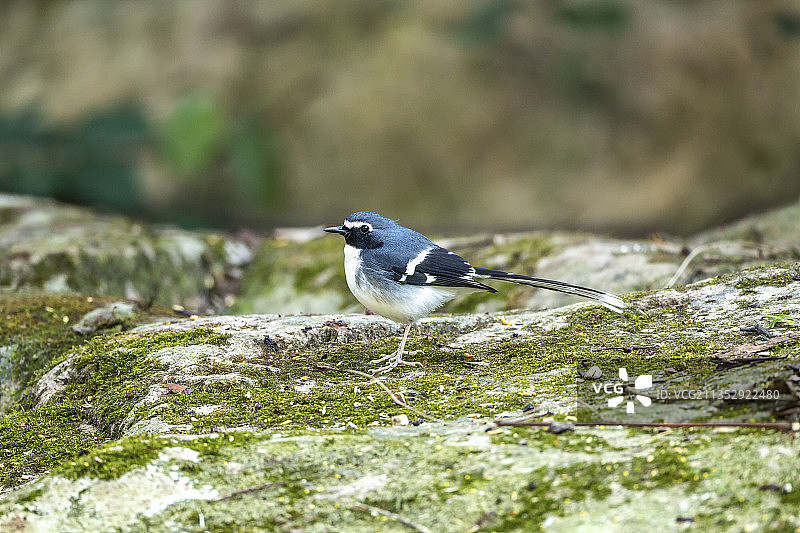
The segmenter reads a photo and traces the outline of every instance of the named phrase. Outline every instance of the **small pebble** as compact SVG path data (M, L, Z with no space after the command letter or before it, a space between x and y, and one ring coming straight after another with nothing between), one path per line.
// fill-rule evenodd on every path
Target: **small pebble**
M598 379L603 377L603 373L601 369L597 366L591 366L587 371L582 373L582 377L588 379Z
M409 425L409 419L407 415L403 414L399 414L392 417L392 425L395 426L405 426Z
M569 431L574 431L574 424L570 422L562 422L554 421L549 424L548 428L548 432L555 434L560 434Z
M276 341L273 340L269 335L265 335L263 339L263 342L265 346L274 352L278 352L280 350L279 346Z

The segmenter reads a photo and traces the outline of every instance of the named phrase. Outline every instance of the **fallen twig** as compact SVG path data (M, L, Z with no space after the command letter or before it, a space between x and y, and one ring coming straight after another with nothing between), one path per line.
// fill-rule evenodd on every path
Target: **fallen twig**
M422 533L433 533L433 531L425 526L414 522L398 514L376 507L361 503L356 503L351 507L356 510L363 511L393 519L406 526Z
M783 384L784 383L789 391L795 398L800 399L800 387L799 387L790 381L788 380L784 380Z
M784 356L779 356L771 357L773 356L755 357L746 357L731 359L720 359L715 362L720 366L731 368L732 367L741 366L751 364L755 364L788 358L788 354Z
M754 428L772 429L786 431L800 431L800 423L760 422L746 423L748 422L720 422L676 423L643 423L625 422L600 421L596 422L574 422L574 426L611 426L634 427L671 428L714 428L731 427ZM547 427L551 424L547 422L536 422L520 420L497 419L493 422L499 426L518 426Z
M314 367L320 370L325 370L348 373L370 379L368 384L376 383L382 390L384 390L394 403L411 411L423 418L430 420L437 420L429 415L410 406L402 400L383 383L379 379L379 378L361 371L338 368L332 366L316 363Z
M782 335L742 345L735 346L725 351L713 354L713 357L722 361L729 361L744 358L752 358L752 356L768 350L780 344L796 340L800 340L800 331L793 331ZM776 357L769 357L764 360L779 359ZM748 363L754 361L744 361Z
M271 488L277 486L283 485L285 483L282 481L278 481L276 482L272 482L244 489L238 490L226 495L218 497L210 501L217 502L227 500L240 495L247 494L261 490Z
M688 254L672 277L665 286L665 288L672 288L682 275L688 266L697 255L713 249L719 244L717 243L711 243L699 246L695 248Z
M776 334L772 333L766 328L758 322L754 322L752 326L744 327L740 327L740 331L745 332L749 332L758 333L765 336L768 339L776 337Z
M549 416L554 413L547 411L546 412L519 416L517 417L505 417L496 419L494 422L499 425L523 425L521 424L516 424L516 422L523 422L535 420ZM500 420L510 422L515 422L514 424L508 423L500 424L498 421ZM587 408L591 409L592 408L587 405Z
M625 353L629 353L635 351L650 350L654 350L659 347L655 345L630 345L628 346L611 346L591 347L590 351L595 352L602 351L606 351L619 350Z
M705 244L695 247L684 259L672 277L665 286L665 288L672 288L683 275L691 262L699 255L711 251L720 252L725 254L725 248L732 248L732 242L720 241ZM742 244L740 250L754 250L757 254L761 254L765 245L750 245Z

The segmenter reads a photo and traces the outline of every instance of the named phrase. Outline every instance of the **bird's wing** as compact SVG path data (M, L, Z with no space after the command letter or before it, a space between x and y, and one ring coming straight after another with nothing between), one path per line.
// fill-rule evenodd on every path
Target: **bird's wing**
M497 292L496 290L475 280L475 269L464 259L452 252L440 247L433 247L422 253L408 264L392 266L392 278L399 283L412 285L425 286L460 287L469 288L491 292Z

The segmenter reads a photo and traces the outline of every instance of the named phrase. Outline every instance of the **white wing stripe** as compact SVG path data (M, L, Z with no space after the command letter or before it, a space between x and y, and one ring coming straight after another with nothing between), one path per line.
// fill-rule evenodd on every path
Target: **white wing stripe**
M409 262L406 267L405 276L409 276L413 275L417 266L426 258L433 248L428 248L419 253L416 257ZM404 281L405 279L400 280Z

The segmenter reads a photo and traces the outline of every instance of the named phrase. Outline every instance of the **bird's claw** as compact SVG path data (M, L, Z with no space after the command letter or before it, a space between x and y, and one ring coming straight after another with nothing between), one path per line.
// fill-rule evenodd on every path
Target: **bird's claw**
M383 362L389 360L394 357L397 357L397 351L389 354L383 354L379 359L370 360L370 363L374 364ZM402 355L416 355L422 352L420 350L415 350L411 351L403 351ZM397 364L403 364L415 366L416 365L421 365L421 363L413 362L409 362L403 361L401 356L399 363Z
M370 363L374 364L383 362L388 360L396 356L396 353L391 353L389 354L385 354L378 358L373 360L370 360Z
M386 373L393 369L398 365L411 366L422 366L422 363L418 361L409 361L403 360L401 354L394 353L377 360L370 361L373 363L382 361L393 358L387 365L370 370L374 374L381 374ZM403 353L409 353L408 351Z

